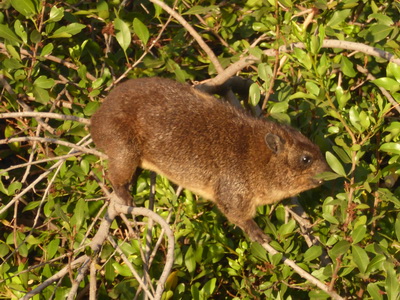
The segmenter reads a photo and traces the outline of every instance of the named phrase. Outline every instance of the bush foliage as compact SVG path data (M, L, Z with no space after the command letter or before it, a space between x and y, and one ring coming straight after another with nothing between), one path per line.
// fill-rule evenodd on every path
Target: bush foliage
M176 240L174 266L166 284L163 299L323 299L329 296L280 261L283 254L343 297L350 299L399 299L400 215L400 119L400 67L399 2L374 0L303 1L287 0L210 1L196 0L165 2L190 24L217 57L220 67L216 66L206 49L178 20L152 1L5 0L0 2L0 52L1 112L52 112L89 119L109 89L123 79L154 76L170 77L183 82L200 81L219 76L246 56L253 59L234 72L255 82L251 87L248 101L252 107L260 106L264 116L296 127L320 146L333 171L323 187L300 194L297 200L307 218L293 218L293 201L259 208L256 221L274 240L271 245L282 254L271 255L259 245L248 240L241 230L231 226L212 204L186 191L177 196L176 189L167 179L158 176L156 182L156 212L169 221ZM0 294L2 298L20 298L55 274L72 260L85 252L91 255L84 245L97 232L99 216L104 216L103 162L94 154L87 152L71 153L71 147L61 141L90 148L87 125L69 120L21 117L1 119L0 177L1 217L2 229L0 243ZM105 242L96 266L97 298L132 299L139 285L110 242ZM129 238L123 222L117 218L112 225L112 234L124 253L138 270L143 270L143 260L139 253L145 238ZM45 289L34 299L62 299L69 294L77 274L73 270ZM150 174L146 172L139 177L134 193L137 206L149 206ZM164 243L155 257L150 274L154 281L159 277L164 261ZM87 294L89 275L85 275L77 290L80 296ZM379 56L371 55L369 45L383 51ZM327 40L355 42L351 44L326 44ZM153 230L154 239L161 233Z

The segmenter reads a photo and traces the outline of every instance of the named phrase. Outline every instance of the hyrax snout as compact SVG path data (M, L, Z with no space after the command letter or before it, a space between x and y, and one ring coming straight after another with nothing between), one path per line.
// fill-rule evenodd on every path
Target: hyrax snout
M261 243L268 240L268 236L259 228L253 219L257 206L274 203L320 185L322 181L314 179L314 176L329 169L318 147L295 129L269 121L255 118L185 84L162 78L145 78L126 81L112 90L100 108L91 118L91 135L96 146L104 151L109 158L108 177L117 195L127 206L132 202L129 188L133 174L137 168L144 168L165 176L174 182L214 202L230 221L243 229L251 239Z

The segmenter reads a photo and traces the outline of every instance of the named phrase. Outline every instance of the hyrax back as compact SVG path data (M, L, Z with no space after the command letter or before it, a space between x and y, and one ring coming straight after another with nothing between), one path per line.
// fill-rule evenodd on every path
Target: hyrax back
M161 78L145 78L126 81L114 89L91 119L91 134L96 146L104 151L109 158L108 176L117 195L128 205L131 201L129 187L133 174L138 167L151 170L165 176L174 182L216 203L219 208L231 222L239 226L254 240L262 243L268 238L253 220L257 206L276 202L322 184L313 176L327 170L327 166L317 146L296 130L273 122L254 118L208 95L201 93L188 85Z

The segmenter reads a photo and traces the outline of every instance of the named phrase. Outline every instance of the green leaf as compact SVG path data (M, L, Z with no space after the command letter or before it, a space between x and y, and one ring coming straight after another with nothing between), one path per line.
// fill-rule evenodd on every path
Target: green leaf
M89 102L84 108L84 113L86 116L90 116L94 114L97 110L98 109L100 104L97 102Z
M392 62L389 62L387 68L387 76L392 77L393 77L397 80L396 81L400 83L400 65L398 65Z
M329 256L334 260L338 257L346 253L350 247L350 245L348 241L342 240L335 244L333 248L329 251Z
M261 95L260 89L257 83L252 83L249 89L249 93L250 103L252 106L255 106L259 103L260 99L260 95Z
M136 17L133 21L133 29L134 31L142 42L145 47L147 43L149 38L149 31L147 27L137 18Z
M332 16L327 24L327 26L334 28L341 24L341 23L345 21L346 18L350 15L351 11L350 9L345 9L343 10L336 10Z
M397 216L395 224L395 232L397 239L397 241L400 241L400 213L398 213Z
M322 248L321 246L313 245L311 248L307 249L305 253L304 254L304 261L308 262L313 260L319 257L322 253Z
M368 115L365 111L361 111L359 114L359 118L360 124L362 127L364 131L368 129L369 128L371 123Z
M366 234L366 226L364 225L360 225L353 231L351 235L353 240L353 244L355 244L359 242L364 239L364 238Z
M394 264L388 263L390 262L386 262L383 264L386 272L385 290L386 290L388 300L398 300L398 298L400 287L395 269L393 265Z
M272 67L265 63L260 63L257 67L258 74L259 78L260 78L264 81L270 81L273 75L273 72Z
M261 261L267 261L266 250L258 243L252 243L251 246L251 251L252 255Z
M212 11L213 10L218 10L218 6L214 5L211 5L206 7L195 5L185 12L181 14L184 15L193 15L197 14L201 15L202 14L206 14Z
M34 96L36 101L43 104L47 104L49 102L50 98L49 94L47 90L37 86L34 86L33 91Z
M30 201L24 208L23 210L24 212L27 211L34 209L39 206L41 201Z
M20 13L26 17L30 17L35 14L36 14L36 9L34 3L30 0L11 0L11 4L14 8L16 10Z
M342 162L346 164L350 164L352 161L350 156L343 148L336 146L332 146L332 148L339 157Z
M42 36L40 32L38 32L35 28L30 34L30 38L31 42L35 43L36 44L40 42L42 38Z
M115 261L112 265L117 273L123 276L127 277L132 275L132 274L127 264L122 265L116 262Z
M49 19L45 21L48 22L59 22L64 16L64 8L62 7L59 8L54 5L50 10Z
M3 62L4 69L9 70L15 70L24 68L24 64L23 66L17 59L11 58L9 59L5 59Z
M386 257L384 255L380 254L378 254L371 260L367 268L366 272L372 272L376 270L382 269L382 266L385 261L386 261Z
M382 151L394 154L400 155L400 143L388 142L390 143L384 143L379 149Z
M8 186L8 195L10 196L14 195L16 191L21 189L22 185L22 183L17 181L13 182Z
M313 82L307 82L306 85L306 89L312 94L316 96L318 96L320 92L320 87L319 89L318 85Z
M260 22L254 22L252 25L252 29L257 32L265 32L269 30L269 28L264 24Z
M370 283L369 285L368 283L367 289L368 293L369 293L373 300L383 300L383 296L384 292L380 290L379 285L376 283Z
M382 24L388 26L392 26L394 23L392 19L387 15L380 13L373 13L368 16L368 20L369 19L375 18L378 22L380 24Z
M352 251L353 259L355 263L360 271L360 272L364 274L370 261L368 256L365 250L360 247L356 245L352 245Z
M199 300L203 298L200 298L200 293L198 287L195 285L191 285L191 295L193 300Z
M281 236L285 236L291 234L296 227L296 223L292 218L290 221L284 224L279 228L278 232Z
M81 24L77 23L73 23L66 26L62 26L55 31L50 37L51 38L68 38L81 32L83 28L86 28L86 25Z
M206 283L200 291L201 294L202 292L202 299L208 299L213 293L215 289L216 283L217 278L213 278L206 282Z
M109 18L110 13L110 9L107 2L105 1L98 1L96 9L97 7L98 16L103 19L106 20Z
M20 62L21 62L21 58L19 53L12 45L8 44L7 43L6 48L8 52L12 57Z
M3 243L0 243L0 257L2 257L2 258L6 256L10 251L9 247Z
M0 24L0 38L4 38L7 41L13 44L18 44L22 42L8 26L4 24Z
M59 250L60 240L61 239L54 239L48 244L47 249L47 259L52 259Z
M188 248L188 249L185 255L185 264L189 273L193 273L194 272L196 268L196 264L194 252L192 245Z
M394 93L400 90L400 83L393 79L388 77L382 77L371 81L379 87L381 87L393 93Z
M367 32L366 39L369 42L376 43L384 39L390 34L393 29L393 27L384 25L382 24L374 24L373 26L372 24Z
M14 28L15 32L22 40L25 44L28 42L28 37L27 33L24 28L20 21L20 20L17 19L14 24Z
M346 177L346 173L342 165L338 159L331 153L328 150L326 153L326 158L327 162L333 171L338 174L342 176L342 177Z
M85 219L85 215L86 215L88 210L88 206L87 202L83 199L80 199L77 203L75 208L74 211L73 222L71 219L71 225L74 225L76 228L76 230L79 230L82 224Z
M269 253L269 256L271 263L275 266L279 265L282 259L283 255L282 253L278 252L278 253L271 255Z
M309 54L303 50L299 48L296 48L295 47L293 56L297 58L300 63L304 65L306 69L310 70L312 67L312 61Z
M51 54L54 48L53 44L48 44L44 46L40 54L41 56L45 56Z
M131 33L129 29L129 26L122 20L118 18L114 20L114 26L117 31L118 31L115 36L119 44L125 52L128 48L131 42Z
M55 81L51 78L46 78L48 77L41 75L43 76L40 76L35 80L33 84L38 87L45 89L49 89L53 87L55 85Z
M354 77L358 74L357 73L354 69L353 64L347 57L343 56L341 58L341 67L342 71L346 76L350 77Z
M360 124L360 120L359 113L357 107L358 106L352 106L349 111L349 117L350 121L354 128L356 128L359 132L363 132L363 131Z
M278 102L274 103L269 107L271 107L269 112L270 112L271 116L273 114L286 113L289 107L289 105L288 101L281 101L283 102Z

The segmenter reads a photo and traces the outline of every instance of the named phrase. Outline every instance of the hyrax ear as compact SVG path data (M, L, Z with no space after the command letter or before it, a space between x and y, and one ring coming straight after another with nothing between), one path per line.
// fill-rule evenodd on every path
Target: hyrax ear
M271 133L267 133L269 134L266 134L265 139L266 144L274 153L278 153L283 150L285 141L282 139L277 135Z

